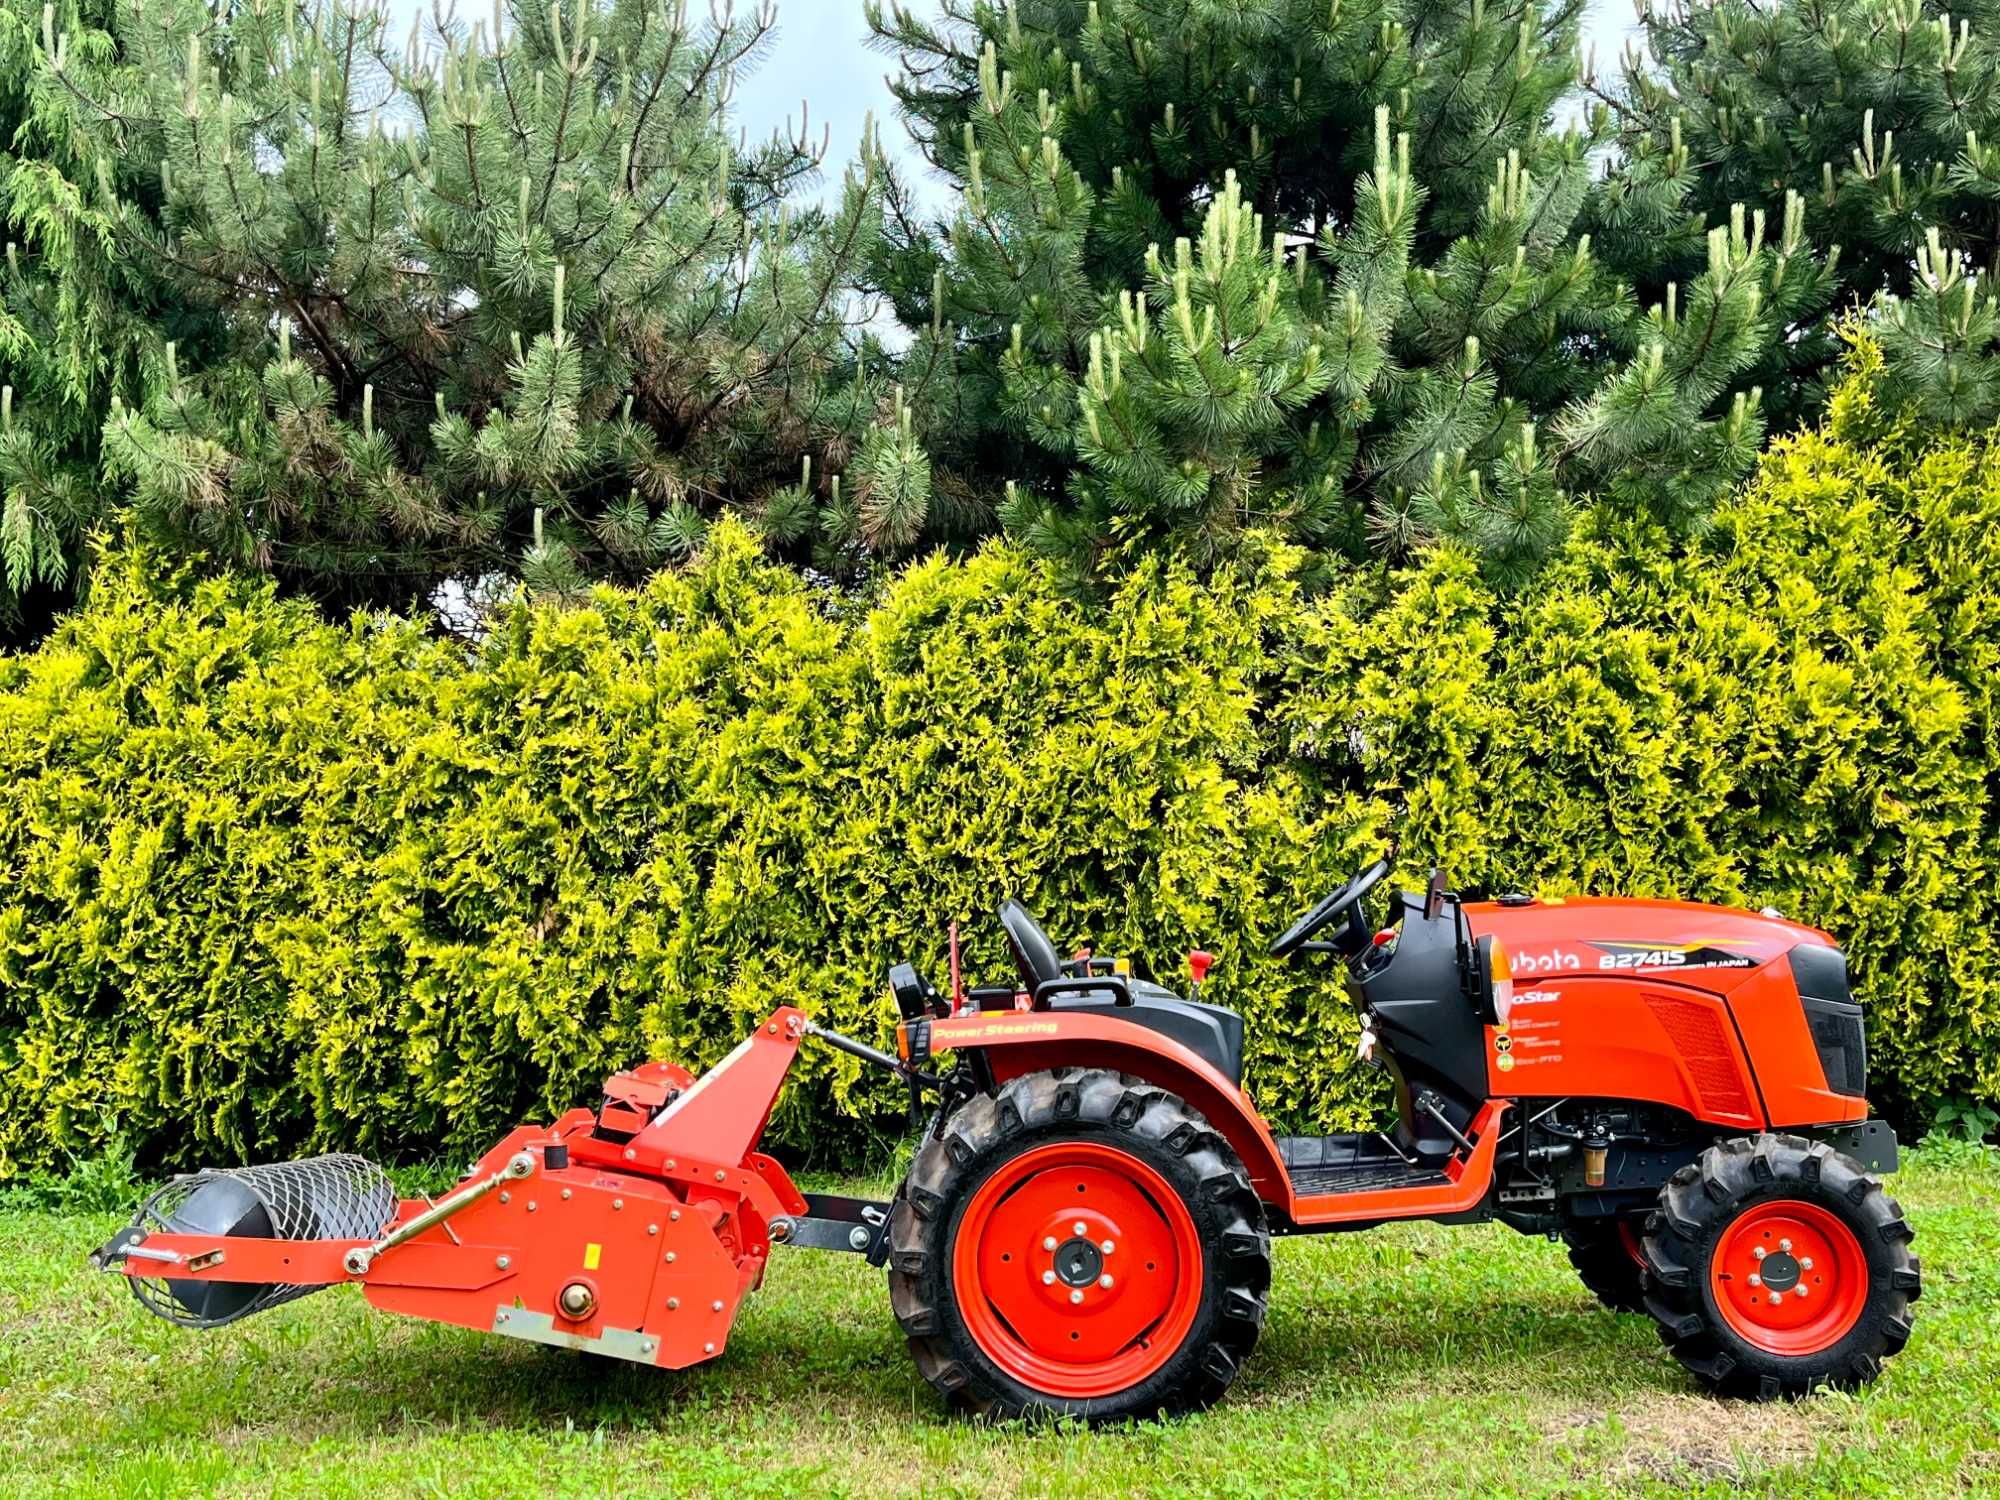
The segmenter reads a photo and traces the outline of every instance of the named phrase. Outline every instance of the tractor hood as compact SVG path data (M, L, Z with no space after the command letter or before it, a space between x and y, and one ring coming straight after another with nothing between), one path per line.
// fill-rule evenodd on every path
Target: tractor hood
M1833 949L1833 940L1820 930L1781 918L1738 909L1681 902L1629 899L1507 897L1499 901L1466 904L1462 911L1474 939L1492 935L1504 946L1515 980L1531 982L1564 974L1671 976L1677 983L1726 994L1763 966L1800 946Z

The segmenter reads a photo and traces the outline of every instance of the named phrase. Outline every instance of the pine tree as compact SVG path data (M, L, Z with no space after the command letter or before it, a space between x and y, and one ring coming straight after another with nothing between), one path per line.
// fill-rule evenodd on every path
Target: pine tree
M879 41L902 59L901 105L928 159L964 187L963 209L935 229L900 211L877 273L917 336L905 374L929 414L923 435L939 473L997 473L1013 483L1004 514L1085 579L1122 546L1168 544L1219 557L1254 523L1331 553L1401 555L1436 534L1472 542L1500 576L1520 576L1559 541L1576 496L1594 494L1691 526L1750 463L1765 430L1757 374L1782 367L1785 330L1823 310L1834 287L1797 199L1705 220L1689 208L1685 156L1667 150L1600 171L1617 127L1603 104L1558 123L1577 90L1580 0L1540 10L1527 3L1440 9L1388 0L1245 0L1229 6L1162 6L1151 0L945 0L935 20L877 1L868 14ZM1614 251L1670 245L1689 263L1643 298Z
M52 41L51 67L105 162L137 163L158 185L157 220L104 170L88 205L114 222L122 251L159 270L191 304L216 310L232 340L223 357L166 347L155 379L118 407L105 429L106 464L143 528L230 565L269 570L331 602L410 602L446 579L524 573L535 585L563 591L595 576L634 576L691 551L719 506L745 510L779 551L839 572L860 555L836 477L900 420L851 288L880 228L879 147L871 132L829 206L801 201L828 148L806 130L751 150L730 138L728 104L775 21L768 6L745 18L675 0L500 0L489 23L446 15L399 45L383 8L343 1L253 0L221 12L198 0L137 0L121 19L122 56L107 60Z
M1836 312L1858 299L1873 304L1889 371L1884 392L1945 423L1984 424L2000 415L2000 361L1994 357L1995 309L1989 290L2000 267L2000 19L1989 4L1947 9L1924 0L1807 0L1777 5L1738 0L1646 0L1640 11L1647 46L1627 51L1617 80L1590 86L1614 111L1622 149L1631 156L1678 157L1680 177L1694 212L1714 216L1742 203L1775 215L1793 197L1803 205L1806 235L1821 245L1838 246ZM1785 418L1815 410L1843 345L1830 318L1819 318L1790 327L1783 347L1789 380L1767 382ZM1652 260L1631 258L1638 283L1665 281L1685 265L1685 246L1656 241Z
M100 431L111 394L176 337L198 347L212 332L199 312L185 307L147 270L117 257L110 218L89 200L96 154L68 111L68 97L41 64L54 39L58 11L39 0L0 0L0 215L6 222L5 266L0 266L0 640L31 638L83 584L88 529L103 517L103 488L95 482ZM75 55L104 61L117 56L110 0L68 0L59 21ZM146 182L115 161L111 173L141 214L157 208Z

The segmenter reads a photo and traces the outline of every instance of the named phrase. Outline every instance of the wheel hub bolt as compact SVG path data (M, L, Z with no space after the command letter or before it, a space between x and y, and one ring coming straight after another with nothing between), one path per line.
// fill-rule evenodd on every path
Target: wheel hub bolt
M1083 1293L1079 1288L1070 1292L1070 1300L1072 1304L1080 1304L1083 1300Z
M1045 1285L1052 1285L1056 1280L1056 1273L1052 1270L1045 1270L1042 1274L1042 1280Z
M1073 1233L1079 1237L1087 1235L1087 1225L1082 1221L1077 1221L1073 1226Z
M1766 1258L1768 1252L1763 1247L1759 1246L1753 1248L1752 1252L1753 1258L1760 1262Z
M1809 1271L1813 1269L1814 1261L1809 1257L1805 1257L1800 1260L1801 1269L1805 1271Z
M1115 1249L1115 1242L1109 1239L1107 1239L1101 1242L1100 1247L1101 1252L1106 1255L1112 1254Z
M1769 1299L1770 1303L1774 1305L1781 1303L1783 1295L1781 1292L1773 1292Z
M1792 1242L1789 1238L1781 1238L1779 1246L1780 1250L1785 1252L1789 1252L1793 1249Z
M1807 1289L1804 1284L1800 1284L1795 1288L1794 1295L1798 1298L1804 1298L1807 1294Z
M1058 1242L1054 1236L1045 1236L1041 1247L1046 1251L1054 1251L1057 1247Z
M1114 1279L1111 1274L1106 1273L1099 1277L1098 1284L1101 1288L1110 1289L1114 1283Z
M1753 1287L1761 1286L1762 1282L1761 1276L1756 1273L1751 1273L1748 1278L1748 1283Z

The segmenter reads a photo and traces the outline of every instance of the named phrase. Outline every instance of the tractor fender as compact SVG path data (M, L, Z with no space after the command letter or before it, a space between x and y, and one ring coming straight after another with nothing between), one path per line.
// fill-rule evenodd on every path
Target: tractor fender
M1132 1074L1177 1095L1204 1117L1235 1151L1261 1201L1289 1211L1292 1193L1278 1143L1244 1091L1189 1047L1143 1027L1100 1012L994 1012L930 1022L929 1047L932 1054L958 1049L977 1049L986 1054L996 1081L1003 1082L1026 1073L1070 1067L1098 1068Z

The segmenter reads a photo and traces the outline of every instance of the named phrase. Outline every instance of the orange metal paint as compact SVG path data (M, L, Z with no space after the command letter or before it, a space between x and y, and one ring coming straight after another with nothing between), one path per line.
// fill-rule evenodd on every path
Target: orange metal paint
M1723 1231L1710 1261L1710 1285L1715 1305L1730 1328L1752 1346L1783 1357L1809 1355L1831 1347L1847 1335L1866 1309L1870 1275L1863 1250L1850 1227L1818 1203L1780 1199L1754 1205ZM1790 1259L1786 1280L1796 1276L1794 1285L1774 1291L1763 1275L1781 1254Z
M1827 1082L1788 963L1780 961L1759 970L1729 994L1727 1001L1751 1060L1772 1126L1786 1126L1861 1121L1869 1117L1866 1099L1833 1091Z
M952 1283L961 1316L976 1343L1001 1369L1038 1392L1071 1399L1091 1399L1128 1389L1157 1372L1176 1352L1199 1308L1205 1274L1199 1235L1188 1209L1171 1185L1137 1156L1100 1142L1058 1141L1029 1149L1003 1165L976 1190L962 1214L953 1247ZM1100 1257L1102 1277L1073 1287L1056 1274L1058 1251L1075 1239L1114 1247Z
M1617 1232L1620 1245L1635 1265L1643 1270L1648 1267L1644 1251L1641 1232L1632 1218L1622 1218L1618 1221Z
M1103 1068L1134 1073L1178 1093L1231 1143L1261 1200L1299 1226L1408 1218L1465 1211L1477 1205L1490 1187L1498 1141L1496 1123L1508 1105L1503 1099L1489 1100L1472 1122L1475 1151L1470 1161L1453 1161L1446 1184L1297 1198L1274 1137L1246 1094L1191 1050L1152 1031L1101 1012L1043 1012L1028 1018L1000 1017L935 1022L931 1032L934 1053L964 1046L985 1047L996 1078L1002 1081L1029 1072L1067 1066Z
M1288 1208L1293 1194L1275 1138L1240 1089L1193 1050L1146 1028L1102 1012L1035 1012L1026 1014L1001 1013L934 1022L930 1036L933 1054L964 1047L985 1048L996 1079L1002 1082L1025 1073L1061 1067L1105 1068L1135 1073L1180 1095L1221 1133L1242 1160L1253 1187L1263 1201Z
M1495 934L1505 943L1518 987L1575 974L1629 974L1661 978L1726 995L1763 964L1777 959L1802 942L1830 946L1832 939L1817 929L1736 909L1678 902L1630 899L1573 898L1559 904L1540 902L1514 908L1488 902L1467 903L1463 910L1474 937ZM1745 967L1696 967L1684 962L1626 968L1602 965L1606 954L1591 945L1597 941L1667 950L1712 947L1751 959Z
M1754 1082L1723 998L1650 975L1638 979L1590 973L1517 981L1508 1027L1485 1027L1489 1093L1502 1097L1595 1097L1645 1100L1680 1109L1704 1121L1756 1129L1764 1124Z
M785 1007L699 1081L671 1064L652 1064L617 1075L608 1084L616 1117L643 1126L627 1143L593 1137L599 1116L573 1109L552 1127L520 1127L487 1152L468 1180L491 1177L520 1151L531 1155L535 1169L404 1244L381 1253L359 1278L347 1273L341 1258L363 1241L290 1241L155 1234L147 1246L190 1255L220 1248L222 1260L200 1271L137 1258L122 1263L126 1275L303 1285L357 1282L378 1308L482 1330L507 1331L507 1323L551 1320L556 1335L584 1340L614 1335L663 1368L684 1368L722 1353L740 1299L759 1282L769 1251L771 1218L805 1211L805 1201L778 1162L754 1149L803 1034L803 1013ZM556 1300L564 1284L586 1278L595 1293L593 1309L583 1320L563 1317ZM385 1230L428 1211L429 1199L404 1200ZM551 1145L567 1148L569 1165L551 1170L544 1154Z
M1496 1098L1483 1105L1470 1126L1474 1149L1469 1157L1456 1156L1445 1166L1446 1183L1295 1198L1289 1211L1293 1223L1304 1226L1338 1223L1368 1223L1460 1213L1476 1208L1491 1188L1499 1140L1499 1123L1510 1103Z
M779 1009L722 1061L690 1085L631 1142L636 1147L653 1147L665 1152L680 1150L725 1162L740 1162L754 1149L762 1135L782 1081L796 1055L806 1021L804 1013L792 1006Z
M1565 1095L1648 1100L1684 1110L1707 1123L1753 1128L1850 1122L1867 1118L1866 1101L1830 1090L1798 1000L1787 956L1797 946L1831 946L1830 937L1811 927L1734 909L1662 901L1577 899L1517 907L1472 902L1463 909L1474 936L1494 935L1507 945L1517 989L1504 1053L1495 1045L1504 1029L1488 1028L1488 1080L1493 1093L1516 1097ZM1741 962L1717 964L1716 954Z

